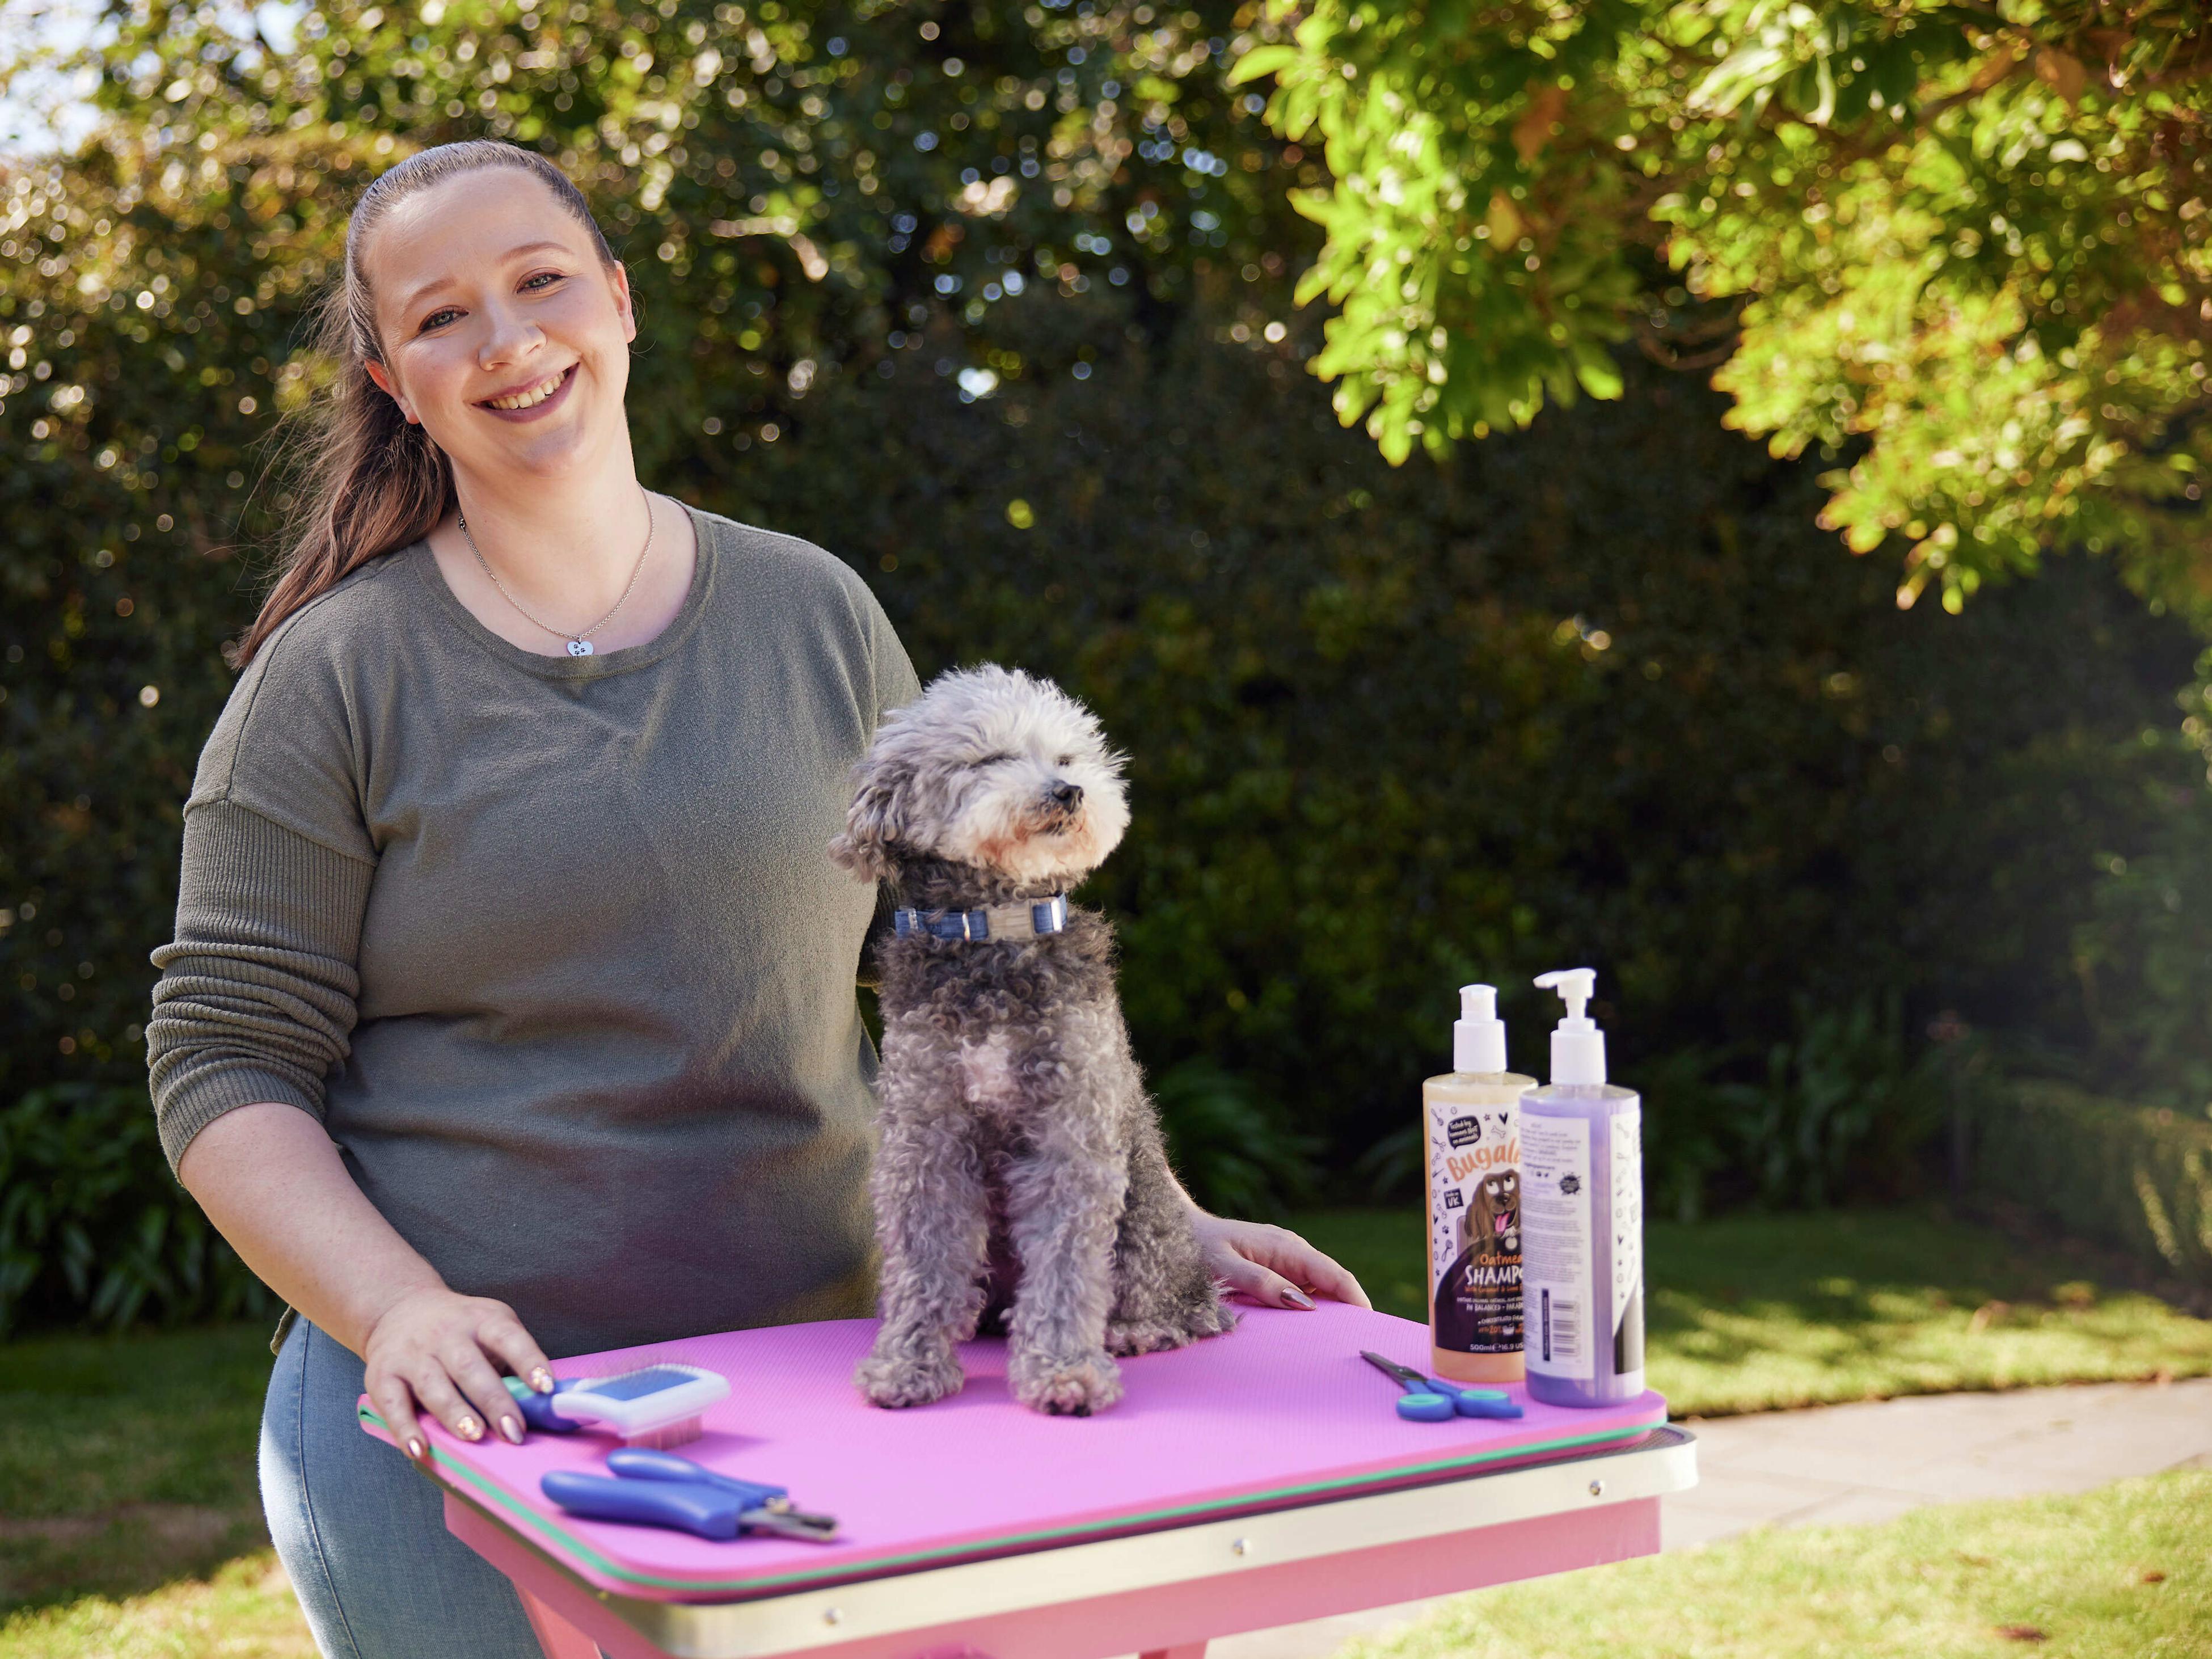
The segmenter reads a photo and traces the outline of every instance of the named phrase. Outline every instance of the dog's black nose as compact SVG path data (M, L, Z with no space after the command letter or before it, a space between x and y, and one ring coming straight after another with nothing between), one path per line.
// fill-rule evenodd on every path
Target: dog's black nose
M1080 787L1064 781L1055 781L1048 793L1050 799L1058 805L1064 809L1072 810L1082 801L1084 792Z

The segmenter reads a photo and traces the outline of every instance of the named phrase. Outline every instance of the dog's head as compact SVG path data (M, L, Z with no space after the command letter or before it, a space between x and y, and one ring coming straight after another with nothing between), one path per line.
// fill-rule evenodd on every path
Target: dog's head
M1482 1183L1485 1208L1492 1215L1493 1230L1503 1232L1510 1225L1517 1224L1518 1200L1518 1176L1510 1169L1486 1176Z
M942 674L915 702L885 716L862 763L845 831L830 847L836 862L866 880L896 877L903 860L929 855L994 872L1024 884L1046 881L1071 885L1103 863L1127 828L1128 814L1121 775L1125 758L1109 748L1095 716L1052 683L1017 670L988 665Z
M1518 1182L1516 1172L1509 1170L1489 1174L1478 1184L1462 1218L1462 1243L1480 1249L1494 1249L1510 1234L1518 1231Z

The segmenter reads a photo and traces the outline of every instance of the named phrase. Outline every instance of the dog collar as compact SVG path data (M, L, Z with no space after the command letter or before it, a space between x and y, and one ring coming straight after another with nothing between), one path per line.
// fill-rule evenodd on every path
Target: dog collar
M1063 932L1069 922L1066 896L1060 894L1039 902L994 906L966 910L922 910L912 908L898 908L893 914L895 933L900 939L924 935L950 941L1015 940L1048 936Z

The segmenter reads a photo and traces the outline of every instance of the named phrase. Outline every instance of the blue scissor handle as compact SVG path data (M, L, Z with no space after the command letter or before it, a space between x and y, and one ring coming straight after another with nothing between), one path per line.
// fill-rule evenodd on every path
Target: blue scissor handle
M692 1460L669 1452L641 1448L623 1448L609 1450L605 1462L617 1476L645 1481L690 1483L708 1486L744 1498L747 1507L758 1507L788 1496L787 1487L744 1480L715 1472Z
M1510 1401L1508 1395L1500 1390L1464 1388L1445 1382L1431 1382L1431 1385L1437 1393L1450 1401L1456 1414L1474 1418L1502 1420L1519 1419L1525 1416L1522 1408Z
M1396 1413L1405 1420L1435 1423L1451 1421L1455 1413L1454 1397L1441 1393L1429 1392L1411 1392L1400 1395L1395 1403Z

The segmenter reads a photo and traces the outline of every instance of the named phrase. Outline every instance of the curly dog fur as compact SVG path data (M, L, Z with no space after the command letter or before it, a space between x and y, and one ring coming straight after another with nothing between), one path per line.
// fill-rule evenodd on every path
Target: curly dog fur
M925 933L882 941L878 956L884 1025L879 1091L881 1142L871 1182L883 1260L880 1334L854 1380L881 1407L918 1406L957 1392L964 1380L954 1345L1006 1313L1012 1393L1030 1407L1080 1416L1110 1406L1121 1394L1116 1356L1175 1347L1229 1328L1234 1319L1203 1263L1186 1202L1170 1176L1158 1120L1133 1058L1115 986L1111 927L1097 912L1071 907L1066 931L1035 939L946 940ZM1116 846L1128 822L1121 767L1091 714L1047 680L990 665L942 675L918 701L887 717L860 769L845 833L832 842L832 857L862 878L895 882L905 903L924 910L960 910L1045 898L1080 881Z

